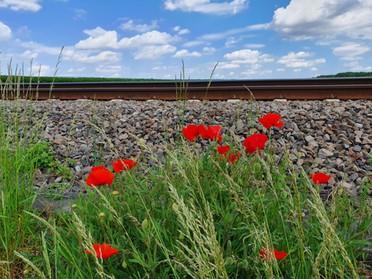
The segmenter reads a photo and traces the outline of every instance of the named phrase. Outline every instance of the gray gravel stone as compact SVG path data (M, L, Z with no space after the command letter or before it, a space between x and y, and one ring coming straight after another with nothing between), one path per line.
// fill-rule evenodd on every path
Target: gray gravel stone
M133 136L139 137L160 159L165 155L162 145L174 145L181 137L181 128L188 123L198 124L221 125L225 136L232 132L240 142L242 150L242 140L255 132L270 133L270 139L278 147L275 151L279 154L289 151L295 166L301 166L308 172L322 170L332 175L335 184L343 182L349 187L358 187L363 179L371 172L372 166L372 125L372 101L315 101L255 102L236 100L213 102L192 100L185 103L154 100L146 101L126 101L118 100L106 102L97 102L88 100L68 101L49 100L32 103L33 114L21 129L28 129L43 120L40 133L45 141L53 142L53 148L60 163L66 165L73 175L70 192L75 193L85 188L84 181L92 166L100 164L110 167L113 160L131 158L140 161L139 165L149 160L148 155ZM285 123L284 128L268 131L256 120L268 112L280 113ZM0 101L1 107L5 107L10 119L15 107L13 102ZM54 182L58 176L54 174L43 173L44 181L49 181L46 176L53 176ZM21 107L30 105L29 101L20 101ZM67 157L75 164L70 167L66 162ZM206 146L204 142L196 142L196 146Z

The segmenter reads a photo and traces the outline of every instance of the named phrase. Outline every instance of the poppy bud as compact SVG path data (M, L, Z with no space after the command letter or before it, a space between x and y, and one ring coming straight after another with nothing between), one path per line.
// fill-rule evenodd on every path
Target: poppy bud
M175 203L172 204L172 208L174 211L178 211L178 205Z
M104 218L105 217L105 213L101 212L98 214L99 219L100 218Z
M179 239L180 241L184 240L184 234L180 233L179 235Z
M125 260L122 262L122 266L125 270L127 268L127 264Z
M147 219L144 219L142 222L141 226L143 230L146 230L148 227L149 223Z
M72 204L71 207L72 209L76 209L78 207L77 204Z
M120 192L118 191L113 191L112 194L114 196L120 195Z

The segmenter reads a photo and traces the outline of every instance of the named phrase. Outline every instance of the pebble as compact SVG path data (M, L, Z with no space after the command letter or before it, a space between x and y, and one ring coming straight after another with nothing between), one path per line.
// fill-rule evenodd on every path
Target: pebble
M185 103L155 100L147 101L127 101L121 100L96 102L91 100L67 101L52 100L33 102L20 100L20 110L32 114L23 124L28 129L43 120L40 131L43 140L51 142L58 161L67 166L73 175L70 192L75 194L85 188L85 179L92 166L102 164L109 167L114 160L131 158L139 161L139 166L146 161L152 162L136 139L141 139L144 145L150 148L158 158L164 157L164 145L174 145L181 137L181 128L190 123L216 125L222 125L222 135L234 134L241 142L248 136L255 132L270 133L270 140L276 142L278 155L288 150L295 166L300 166L310 173L321 170L332 175L335 184L357 189L362 182L371 183L366 177L371 177L372 163L372 101L363 100L353 101L278 101L274 102L260 101L255 102L238 100L220 101L204 101L192 100ZM256 120L269 112L282 114L285 124L283 128L268 131ZM54 184L58 179L58 175L43 170L35 187L40 187L50 180L47 176L53 176ZM0 105L11 117L17 107L14 102L0 101ZM67 157L73 164L66 164ZM195 146L203 146L198 141ZM26 109L32 104L32 110Z

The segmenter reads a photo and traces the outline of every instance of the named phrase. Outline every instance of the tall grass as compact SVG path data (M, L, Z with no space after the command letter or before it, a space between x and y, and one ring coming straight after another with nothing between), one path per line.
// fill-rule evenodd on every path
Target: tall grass
M173 146L165 145L165 161L161 161L138 139L144 153L158 163L147 167L139 160L137 168L116 175L110 189L106 186L87 188L87 194L81 194L71 206L72 212L60 212L44 215L32 207L36 194L33 188L33 177L37 165L35 151L40 139L35 136L36 132L26 132L24 122L32 111L21 109L20 100L11 105L2 99L0 117L0 278L7 278L357 278L363 278L368 267L363 265L368 255L364 248L371 245L371 200L368 194L370 181L360 186L358 200L351 199L341 186L335 188L329 201L322 200L319 187L310 182L308 173L295 169L286 152L279 160L274 146L255 155L246 154L242 145L233 135L224 139L241 152L242 156L234 165L222 160L216 150L217 143L212 141L201 149L181 137ZM118 254L104 260L86 252L91 251L94 243L108 243L119 250ZM289 253L284 260L265 260L260 257L261 248L271 248ZM252 112L250 116L253 126L257 117ZM13 110L12 119L8 118L10 106Z

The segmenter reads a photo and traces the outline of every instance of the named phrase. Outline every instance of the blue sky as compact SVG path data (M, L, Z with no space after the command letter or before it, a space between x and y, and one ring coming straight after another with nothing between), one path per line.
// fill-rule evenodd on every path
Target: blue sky
M183 61L186 76L195 79L208 79L217 63L213 79L248 79L297 78L308 78L323 74L331 74L348 71L372 71L372 0L165 0L135 1L131 0L0 0L0 50L1 74L7 74L10 60L13 68L24 69L25 74L53 76L62 46L63 50L56 76L92 76L138 78L179 78Z

